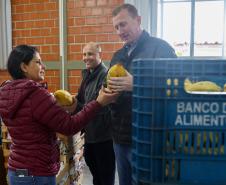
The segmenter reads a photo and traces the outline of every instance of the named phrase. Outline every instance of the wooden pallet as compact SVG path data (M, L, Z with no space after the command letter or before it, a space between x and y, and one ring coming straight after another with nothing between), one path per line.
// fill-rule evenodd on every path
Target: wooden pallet
M2 127L1 125L2 135L2 147L4 159L5 163L4 161L4 165L7 171L8 158L10 153L10 147L11 141L12 140L8 139L8 131L6 126L2 123L1 122Z
M0 145L0 179L1 185L7 185L6 177L7 171L7 163L9 154L9 150L5 148L4 141L5 143L5 139L2 139L2 145ZM2 138L6 138L7 134L7 130L5 126L1 126L2 134ZM2 122L1 125L3 124Z
M77 174L76 170L73 170L73 168L75 169L74 163L75 165L75 160L78 160L82 158L83 154L83 152L80 153L79 159L77 159L78 156L75 157L76 154L77 156L76 152L82 148L84 143L84 136L81 137L79 132L77 136L71 137L65 136L61 134L57 133L57 136L59 140L65 144L66 151L61 151L60 160L64 167L59 173L57 176L57 185L63 180L64 185L68 185L74 181L81 181L82 175L80 175L81 173L80 171L76 177L76 173ZM68 179L65 178L67 175Z

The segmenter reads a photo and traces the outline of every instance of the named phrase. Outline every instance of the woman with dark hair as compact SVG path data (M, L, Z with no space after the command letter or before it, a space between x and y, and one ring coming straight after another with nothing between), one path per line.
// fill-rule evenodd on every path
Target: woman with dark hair
M8 163L8 172L9 180L11 185L56 185L56 178L55 176L58 172L60 166L59 159L59 150L56 137L56 132L66 135L72 135L84 128L88 122L93 119L98 111L104 106L110 103L116 99L117 95L116 93L111 93L106 89L102 88L97 99L90 102L79 112L72 116L61 107L57 105L55 98L39 83L44 79L45 71L45 67L41 60L39 53L35 47L24 45L20 45L13 49L8 59L7 67L10 75L12 76L13 80L4 84L0 89L0 114L7 128L12 139L12 143Z

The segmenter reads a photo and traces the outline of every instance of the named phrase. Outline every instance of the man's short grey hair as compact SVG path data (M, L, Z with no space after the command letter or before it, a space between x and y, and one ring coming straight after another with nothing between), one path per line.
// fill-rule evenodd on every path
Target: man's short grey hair
M101 48L100 44L99 44L95 42L89 42L83 47L86 47L88 45L94 48L96 48L96 52L99 53L101 53Z
M112 15L114 17L118 15L121 11L125 9L126 10L128 11L129 15L133 18L137 17L138 16L138 12L136 8L134 8L136 7L130 4L123 4L117 7L113 10Z

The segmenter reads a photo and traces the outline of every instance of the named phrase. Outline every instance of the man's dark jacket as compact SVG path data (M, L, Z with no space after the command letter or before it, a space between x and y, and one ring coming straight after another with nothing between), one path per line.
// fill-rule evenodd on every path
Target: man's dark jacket
M111 66L117 63L121 63L127 70L128 72L132 74L131 65L132 67L132 60L140 58L175 58L176 56L174 49L165 41L158 38L152 37L145 31L143 31L137 42L135 48L128 57L128 46L126 45L115 53L111 61L110 66ZM117 100L117 102L111 105L111 115L113 131L113 139L115 143L122 144L131 144L132 138L132 92L123 92Z
M98 65L96 69L91 73L86 69L82 70L82 81L77 97L78 103L77 107L77 111L81 109L84 105L92 100L95 100L97 97L100 89L106 76L107 70L106 66L102 63ZM105 106L101 110L95 117L85 128L85 142L88 143L94 143L103 142L112 139L111 133L110 112L109 107Z

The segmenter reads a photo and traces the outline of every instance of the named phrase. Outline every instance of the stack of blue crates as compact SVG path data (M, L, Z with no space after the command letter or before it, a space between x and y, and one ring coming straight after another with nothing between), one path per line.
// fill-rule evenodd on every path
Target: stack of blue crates
M226 60L210 59L140 59L133 62L133 74L134 78L133 99L133 121L132 125L133 153L132 157L133 181L133 185L175 185L179 184L184 185L221 185L226 184L226 92L223 92L226 87ZM184 81L188 79L193 82L206 81L210 81L215 83L221 87L222 91L218 93L194 92L186 92L184 89Z

